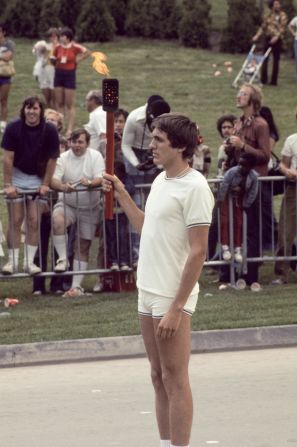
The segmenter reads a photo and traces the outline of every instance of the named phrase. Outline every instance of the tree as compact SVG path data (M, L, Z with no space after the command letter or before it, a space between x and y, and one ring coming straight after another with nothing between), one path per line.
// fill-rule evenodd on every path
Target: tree
M60 0L43 0L38 26L39 35L44 35L49 28L53 26L57 28L61 26L62 24L59 17L60 13Z
M125 25L126 34L133 36L141 36L149 38L174 38L178 37L177 28L178 30L178 22L181 15L177 0L130 0L128 7L127 15Z
M1 18L2 21L7 24L11 34L16 37L23 37L34 38L38 37L38 24L41 7L41 4L38 2L26 2L23 0L11 0L7 5L3 15Z
M221 44L221 50L226 52L237 53L248 52L251 46L251 40L261 22L261 17L259 9L257 5L257 0L245 0L244 2L241 0L227 0L228 4L228 8L227 25L223 32Z
M76 26L77 19L81 11L83 2L80 0L60 0L60 19L63 25L68 27L74 31ZM54 24L51 26L55 26Z
M209 45L209 33L211 21L210 12L211 7L209 4L208 0L183 0L182 9L182 16L179 27L179 36L183 45L190 47L198 47L207 48Z
M105 1L99 0L87 0L83 5L81 12L77 20L76 26L77 32L76 34L79 41L92 41L94 42L99 41L103 42L112 40L114 36L115 30L115 23L113 18L109 10L106 5Z
M125 23L127 11L129 0L109 0L108 5L110 11L113 18L115 22L116 28L116 33L121 35L125 34Z
M128 5L128 9L126 18L125 27L126 33L131 36L145 36L147 32L146 30L147 10L147 0L130 0Z

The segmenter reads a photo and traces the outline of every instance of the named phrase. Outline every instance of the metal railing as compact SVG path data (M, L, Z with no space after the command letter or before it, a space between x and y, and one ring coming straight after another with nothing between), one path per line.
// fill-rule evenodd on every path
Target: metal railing
M292 261L297 261L297 254L287 253L291 247L286 247L286 238L282 237L285 243L283 256L277 253L277 229L280 203L282 200L283 214L283 228L286 228L286 219L290 218L286 211L287 203L286 199L287 189L285 177L259 177L259 191L258 212L259 218L255 220L254 225L259 235L259 248L257 256L248 256L248 228L246 212L243 212L242 247L242 263L240 264L234 260L234 222L232 198L229 197L228 215L229 219L229 243L231 255L230 261L223 260L221 245L221 218L219 209L215 208L213 221L210 231L209 249L204 266L213 267L228 266L231 285L235 282L236 273L240 268L245 274L248 263L261 262ZM92 246L90 252L88 269L78 272L82 274L97 274L110 272L110 248L108 244L106 223L104 219L104 196L99 187L100 197L100 216L97 235L92 241ZM133 234L128 224L126 234L122 232L120 215L122 215L120 208L116 204L114 217L115 235L116 239L114 246L116 250L118 262L120 265L120 248L124 236L128 253L127 265L132 269L133 265ZM50 223L52 213L56 199L56 192L50 191L47 203L48 208L47 213L49 229L48 240L49 248L46 261L47 267L37 276L57 276L53 268L56 257L54 248L52 243L53 227ZM81 223L79 213L77 213L75 226L71 230L72 239L66 236L67 232L65 227L65 244L68 244L68 255L76 244L79 261L80 258L80 238L78 237ZM39 265L44 263L42 258L43 228L42 223L45 214L40 211L42 204L35 195L36 204L39 210L38 229ZM24 207L24 233L28 233L28 213L26 204L29 197L37 191L21 191L19 196ZM6 234L9 224L7 209L5 203L5 197L1 191L2 202L0 206L3 231ZM141 198L141 207L143 210L151 186L147 184L140 184L136 186ZM0 279L29 277L28 273L22 272L20 268L15 265L15 272L11 275L3 275L0 271ZM283 196L273 196L273 182L285 182L285 191ZM290 185L291 195L295 193L295 241L297 238L297 221L296 217L297 199L297 183ZM215 195L222 179L209 179L208 181ZM7 241L2 243L5 257L0 257L1 268L6 261L7 255ZM26 245L21 245L20 264L26 255ZM74 275L73 270L67 270L64 275ZM18 236L14 235L11 241L14 246ZM271 203L271 210L267 209L267 204ZM9 234L14 234L12 226ZM11 223L14 217L11 212ZM262 195L264 187L266 192ZM82 191L77 191L77 196ZM64 199L68 193L64 193ZM268 239L268 244L264 239Z

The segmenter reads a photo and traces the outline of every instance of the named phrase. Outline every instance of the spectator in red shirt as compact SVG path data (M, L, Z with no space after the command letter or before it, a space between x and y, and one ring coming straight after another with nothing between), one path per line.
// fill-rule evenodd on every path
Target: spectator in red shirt
M53 54L53 60L55 64L55 76L54 81L56 105L59 112L63 113L66 117L67 123L67 129L66 136L69 136L73 131L75 119L75 100L76 78L76 70L77 64L90 55L90 51L82 45L78 44L73 41L73 33L71 29L67 28L63 28L60 33L60 43L55 48Z

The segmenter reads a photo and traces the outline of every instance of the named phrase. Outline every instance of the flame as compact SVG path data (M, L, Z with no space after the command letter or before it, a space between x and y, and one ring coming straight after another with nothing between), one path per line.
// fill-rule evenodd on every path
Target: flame
M101 52L94 52L90 54L94 59L92 66L97 72L103 75L109 75L109 70L105 62L107 58L105 54Z

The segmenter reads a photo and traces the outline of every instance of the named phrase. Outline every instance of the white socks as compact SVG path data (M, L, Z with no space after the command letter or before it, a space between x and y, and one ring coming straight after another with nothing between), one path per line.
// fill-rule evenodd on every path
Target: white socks
M12 263L15 269L16 268L18 267L19 255L19 249L9 249L8 252L8 261Z
M64 235L53 235L53 244L58 254L60 260L61 259L67 259L66 247L67 241L67 237Z
M75 259L74 258L73 265L73 270L74 272L82 270L87 270L88 264L88 262L83 261L79 261ZM80 287L84 276L83 274L77 275L76 274L73 276L72 283L72 288L79 287Z
M34 246L25 244L24 247L24 267L28 266L34 263L34 257L36 253L38 246Z
M171 444L170 440L160 440L160 447L189 447L189 445L187 446L178 446Z

